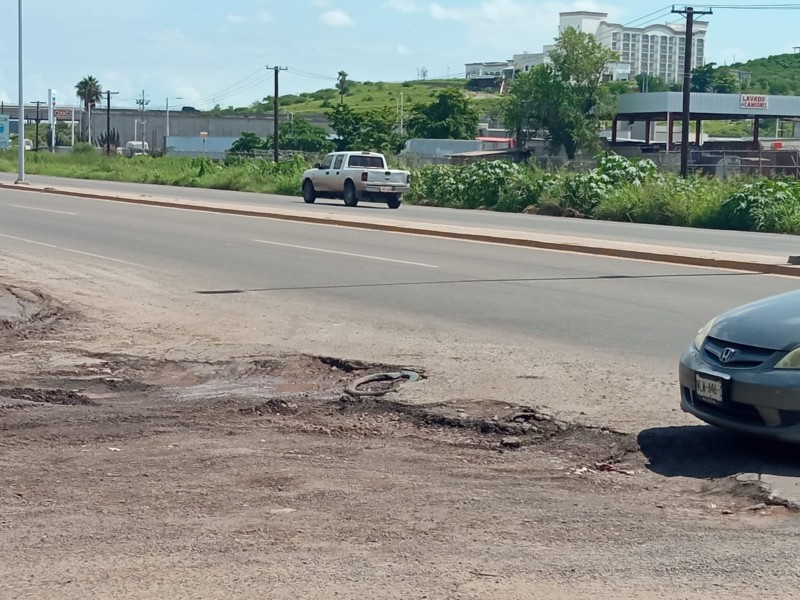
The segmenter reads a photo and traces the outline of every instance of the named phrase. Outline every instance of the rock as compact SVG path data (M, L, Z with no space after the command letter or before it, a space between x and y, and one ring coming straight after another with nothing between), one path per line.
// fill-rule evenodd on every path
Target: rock
M761 478L760 474L756 473L744 473L736 476L736 481L740 483L755 483L759 482Z
M522 447L522 442L520 438L516 437L506 437L501 440L501 446L505 448L516 449Z
M747 508L747 510L752 511L757 511L766 509L767 507L766 503L762 502L757 504L756 504Z

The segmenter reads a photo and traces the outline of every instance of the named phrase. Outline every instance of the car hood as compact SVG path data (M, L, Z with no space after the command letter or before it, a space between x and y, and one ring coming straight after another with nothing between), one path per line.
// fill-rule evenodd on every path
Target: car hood
M788 351L800 346L800 290L767 298L742 306L720 315L709 332L711 337L728 342L776 350Z

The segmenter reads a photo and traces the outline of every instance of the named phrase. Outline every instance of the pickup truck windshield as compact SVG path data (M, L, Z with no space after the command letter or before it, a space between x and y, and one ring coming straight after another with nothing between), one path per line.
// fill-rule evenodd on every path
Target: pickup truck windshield
M357 155L353 155L349 157L348 165L349 167L362 168L372 168L381 169L385 168L384 162L381 156Z

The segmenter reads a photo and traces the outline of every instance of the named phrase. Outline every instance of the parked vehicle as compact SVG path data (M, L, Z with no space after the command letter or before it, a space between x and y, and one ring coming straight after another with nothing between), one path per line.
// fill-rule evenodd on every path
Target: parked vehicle
M388 169L385 157L381 154L370 152L337 152L327 155L323 161L303 174L303 196L306 203L314 203L317 198L342 198L347 206L354 207L361 201L384 202L392 209L397 209L401 204L403 194L410 189L410 172L402 170Z
M702 328L680 362L681 408L706 422L723 428L800 443L800 315L800 290L746 305L720 315Z

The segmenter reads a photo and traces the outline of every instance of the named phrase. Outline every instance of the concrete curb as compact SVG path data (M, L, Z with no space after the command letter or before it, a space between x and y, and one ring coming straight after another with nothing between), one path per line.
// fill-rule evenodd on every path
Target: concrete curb
M0 189L38 193L186 210L191 210L221 214L274 219L300 223L329 225L375 231L382 231L466 241L489 243L546 250L683 265L796 277L800 277L800 267L786 263L775 263L721 256L692 255L673 248L668 251L656 251L643 246L638 249L591 244L597 240L576 243L481 233L460 226L461 231L427 228L413 225L370 222L308 215L271 210L224 206L184 201L113 195L79 190L29 185L22 186L0 182Z

